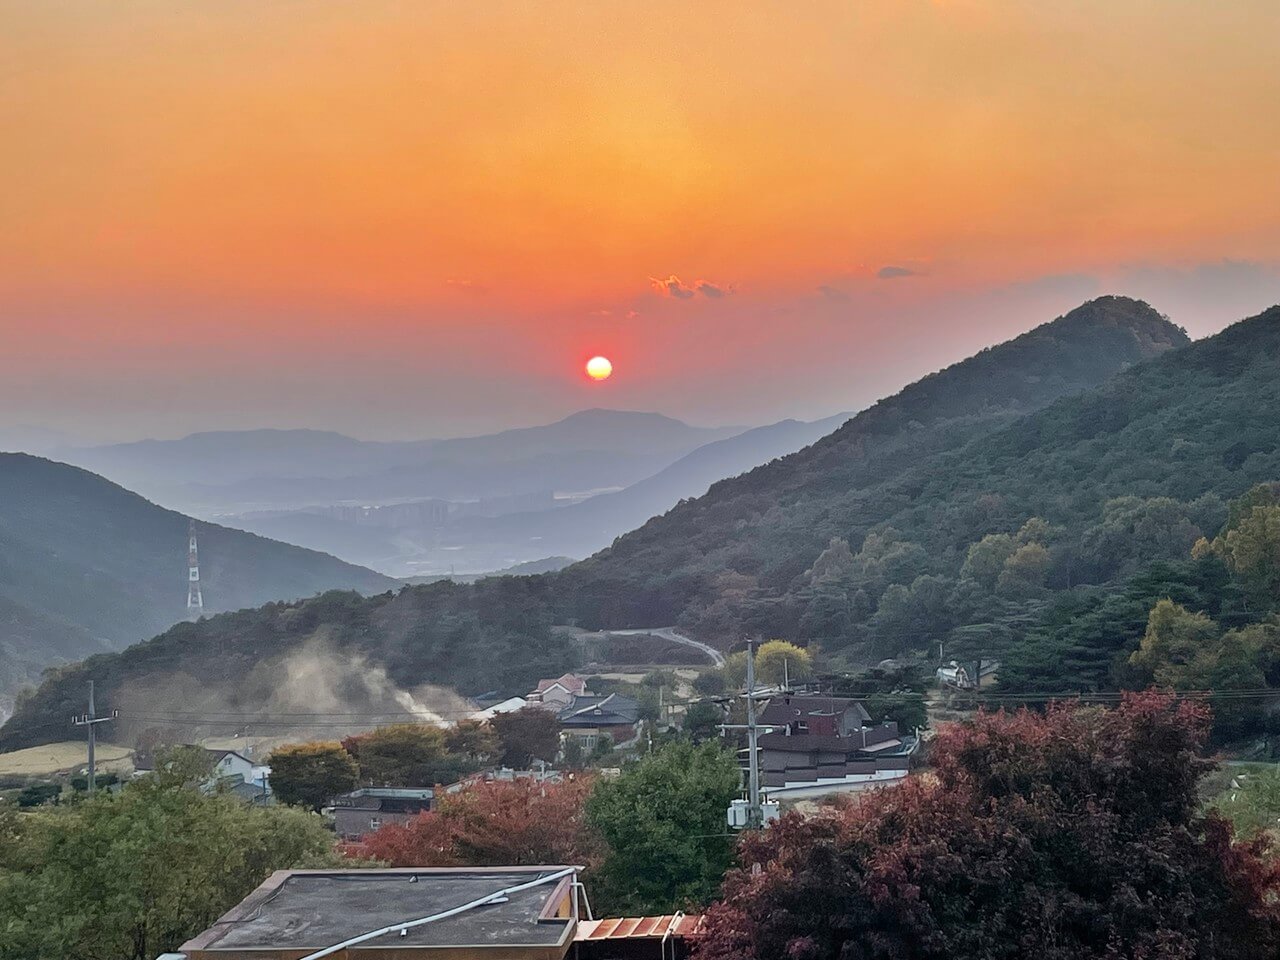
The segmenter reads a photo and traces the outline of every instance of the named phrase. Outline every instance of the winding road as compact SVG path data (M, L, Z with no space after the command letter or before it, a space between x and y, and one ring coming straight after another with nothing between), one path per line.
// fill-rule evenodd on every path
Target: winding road
M677 633L674 628L666 627L659 628L613 629L600 632L618 636L653 635L698 650L707 656L716 667L723 667L726 659L722 653L709 645Z

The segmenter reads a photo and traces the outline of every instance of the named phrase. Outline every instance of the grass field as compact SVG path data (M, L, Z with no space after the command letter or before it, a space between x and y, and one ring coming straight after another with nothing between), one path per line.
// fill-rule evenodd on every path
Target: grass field
M24 749L7 753L0 753L0 776L46 776L82 767L86 762L86 744L82 741L68 741ZM115 772L131 769L129 761L132 751L127 748L103 743L99 743L96 749L97 768L103 772Z

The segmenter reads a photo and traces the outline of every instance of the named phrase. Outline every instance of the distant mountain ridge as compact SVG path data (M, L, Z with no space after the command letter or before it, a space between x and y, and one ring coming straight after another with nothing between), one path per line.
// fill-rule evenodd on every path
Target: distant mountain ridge
M13 690L18 683L34 680L45 666L133 643L153 635L185 616L187 517L157 506L115 484L79 468L24 454L0 454L0 690ZM261 605L267 601L303 597L336 587L373 591L390 589L396 581L329 556L212 524L198 524L202 581L209 613Z
M1211 363L1219 342L1188 345L1186 335L1142 302L1104 297L913 385L853 418L837 431L801 451L713 487L620 539L608 550L558 573L409 588L393 606L378 600L305 604L287 617L311 632L282 634L276 653L321 630L378 661L401 686L434 679L487 690L484 658L497 642L506 652L491 668L512 679L570 656L546 630L546 624L572 622L592 628L692 623L699 638L728 645L746 632L832 641L823 624L840 621L846 643L889 609L885 595L934 585L962 562L967 546L990 532L1017 529L1034 509L1052 513L1051 522L1079 523L1066 502L1098 510L1097 496L1138 482L1120 478L1135 437L1116 433L1128 414L1107 412L1133 392L1152 391L1133 411L1149 435L1141 449L1177 450L1251 444L1243 470L1155 471L1163 479L1142 481L1140 494L1170 486L1231 490L1274 468L1280 423L1252 421L1247 431L1212 422L1215 398L1226 397L1228 424L1239 420L1244 395L1258 392L1265 403L1280 403L1280 350L1273 345L1278 310L1255 344L1236 347ZM0 732L0 748L40 742L42 725L66 707L89 674L103 678L105 703L126 687L153 682L174 668L212 678L232 674L222 652L231 622L218 618L205 625L184 625L124 654L102 656L47 682ZM1037 474L1030 490L1015 485L1022 460L1051 462L1056 450L1069 454L1059 469ZM909 648L931 638L904 621L887 638ZM1181 371L1207 363L1227 371L1224 377L1198 376L1179 394ZM253 643L239 640L236 677L264 656ZM1161 415L1170 408L1186 415L1175 446ZM375 637L351 626L390 616ZM1095 489L1079 489L1074 478L1090 470ZM1006 477L1004 491L988 495L990 478ZM1113 446L1088 449L1087 430ZM827 541L846 537L844 557ZM487 652L478 660L469 636Z
M580 490L622 486L649 475L701 445L741 432L743 427L701 428L655 413L593 409L576 413L551 424L465 438L415 441L361 441L339 433L311 430L263 430L204 432L175 440L150 440L99 447L60 449L58 458L105 476L151 499L197 513L232 513L339 502L376 503L402 499L500 497L545 491Z
M703 495L711 485L801 449L827 435L849 419L850 414L839 414L813 422L787 420L753 429L703 445L662 470L619 491L599 494L583 501L552 511L512 513L490 518L464 518L444 530L444 537L452 534L457 542L472 545L492 544L584 558L608 546L615 538L674 507L680 500Z

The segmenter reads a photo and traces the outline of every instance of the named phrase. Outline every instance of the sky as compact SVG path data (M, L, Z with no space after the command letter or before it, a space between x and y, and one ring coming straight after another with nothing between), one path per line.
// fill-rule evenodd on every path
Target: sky
M1280 8L1273 0L934 0L766 2L391 2L387 0L0 0L0 430L28 424L97 442L261 426L330 428L369 438L449 436L549 421L584 407L656 410L700 424L750 424L857 409L925 374L1108 292L1142 297L1198 338L1280 301L1280 72L1274 68ZM612 358L615 376L593 384L581 368L594 353Z

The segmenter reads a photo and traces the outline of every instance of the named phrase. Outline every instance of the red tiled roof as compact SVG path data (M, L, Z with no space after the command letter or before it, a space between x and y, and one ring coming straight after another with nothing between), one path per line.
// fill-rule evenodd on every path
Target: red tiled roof
M701 915L690 915L677 914L651 917L629 918L611 918L596 920L584 920L579 923L575 935L575 941L594 941L643 938L686 937L695 935L700 929L703 919Z
M586 686L586 680L571 673L567 673L556 679L543 679L538 682L535 692L544 693L557 684L570 693L579 694L584 693Z

